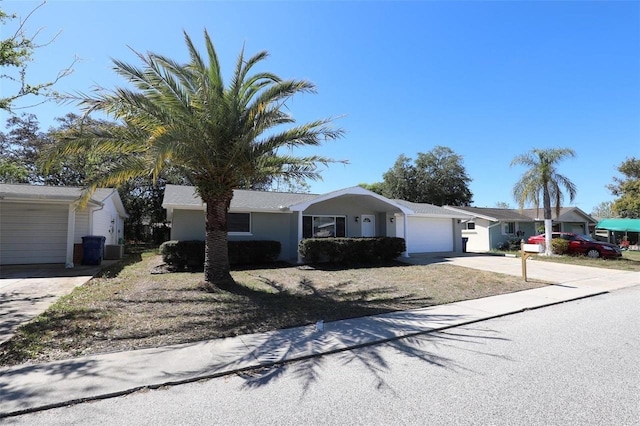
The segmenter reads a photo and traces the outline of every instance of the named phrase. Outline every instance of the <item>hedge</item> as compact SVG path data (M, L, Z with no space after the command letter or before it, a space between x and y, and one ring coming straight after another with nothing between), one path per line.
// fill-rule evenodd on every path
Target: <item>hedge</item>
M554 238L551 240L551 244L553 253L557 254L562 255L567 253L569 248L569 242L566 240L562 238Z
M327 262L331 263L354 264L386 262L390 261L400 256L406 249L405 240L401 238L391 237L375 237L373 238L311 238L302 240L299 244L298 249L301 256L305 262L314 263L320 263Z
M204 268L205 250L205 242L200 240L188 240L182 241L171 240L163 243L160 247L160 253L165 263L179 270L189 269L190 270L200 270ZM228 241L228 252L230 265L240 265L270 263L278 259L281 249L281 244L277 241L260 240L258 241Z

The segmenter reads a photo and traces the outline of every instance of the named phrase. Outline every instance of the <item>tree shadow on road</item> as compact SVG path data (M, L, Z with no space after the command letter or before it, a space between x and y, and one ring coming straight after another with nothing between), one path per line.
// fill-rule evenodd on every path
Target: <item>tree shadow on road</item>
M253 362L261 363L261 367L245 369L237 374L244 380L242 388L247 390L266 386L289 374L300 380L304 396L312 386L322 380L323 372L329 364L328 357L339 360L339 364L360 363L370 375L376 388L389 388L384 373L392 372L392 367L388 361L389 349L409 358L417 359L428 365L456 372L473 372L472 367L463 365L455 359L442 355L440 350L443 346L466 347L470 345L476 349L467 349L484 356L505 358L505 356L491 353L485 349L489 342L495 340L508 340L490 330L473 328L469 326L435 330L429 328L438 323L443 324L465 320L463 315L428 314L418 311L395 312L366 318L356 318L333 324L324 324L323 332L312 326L278 331L265 338L259 335L241 337L248 351L244 355L238 352L235 359L227 367L234 365L241 366Z

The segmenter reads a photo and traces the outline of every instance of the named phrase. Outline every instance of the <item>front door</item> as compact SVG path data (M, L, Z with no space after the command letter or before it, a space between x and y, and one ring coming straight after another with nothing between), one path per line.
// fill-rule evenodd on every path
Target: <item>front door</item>
M361 233L362 237L373 237L376 235L375 230L375 215L361 215Z

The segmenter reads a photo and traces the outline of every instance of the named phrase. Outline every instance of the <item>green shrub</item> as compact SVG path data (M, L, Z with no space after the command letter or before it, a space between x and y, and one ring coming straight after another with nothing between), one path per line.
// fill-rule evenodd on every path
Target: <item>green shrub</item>
M509 242L509 250L513 251L517 251L521 250L521 244L522 238L510 238L508 242Z
M497 243L496 247L498 250L507 251L516 251L520 250L521 246L521 240L520 238L512 237L514 238L510 238L506 241L504 241Z
M178 241L174 240L165 242L160 247L160 253L165 263L179 270L189 269L190 270L200 270L204 268L205 252L205 242L200 240ZM229 261L231 265L240 265L266 263L273 262L278 259L281 250L281 246L280 242L274 241L228 241Z
M202 268L204 264L204 260L205 246L204 241L196 240L181 240L179 241L173 240L162 243L159 249L163 259L163 262L179 270L188 269L195 269Z
M507 251L510 249L510 245L508 241L504 241L497 243L496 247L498 250Z
M258 241L228 241L229 259L231 265L259 264L275 262L279 257L281 250L281 243L277 241L260 240Z
M313 263L322 263L326 262L333 263L352 264L386 262L394 259L401 255L406 249L405 241L401 238L389 237L375 237L373 238L313 238L305 239L301 241L298 248L301 256L306 262Z
M553 238L551 241L552 248L552 252L556 254L562 255L567 253L568 251L569 246L569 242L566 240L562 238Z

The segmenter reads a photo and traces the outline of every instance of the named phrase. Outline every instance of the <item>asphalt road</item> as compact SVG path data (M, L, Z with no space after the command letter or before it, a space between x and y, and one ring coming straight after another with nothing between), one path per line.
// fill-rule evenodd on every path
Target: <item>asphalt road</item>
M148 390L125 396L3 419L5 424L52 425L120 425L241 424L316 425L337 424L520 425L640 425L640 285L604 295L522 313L419 337L311 359L270 369L156 390Z

